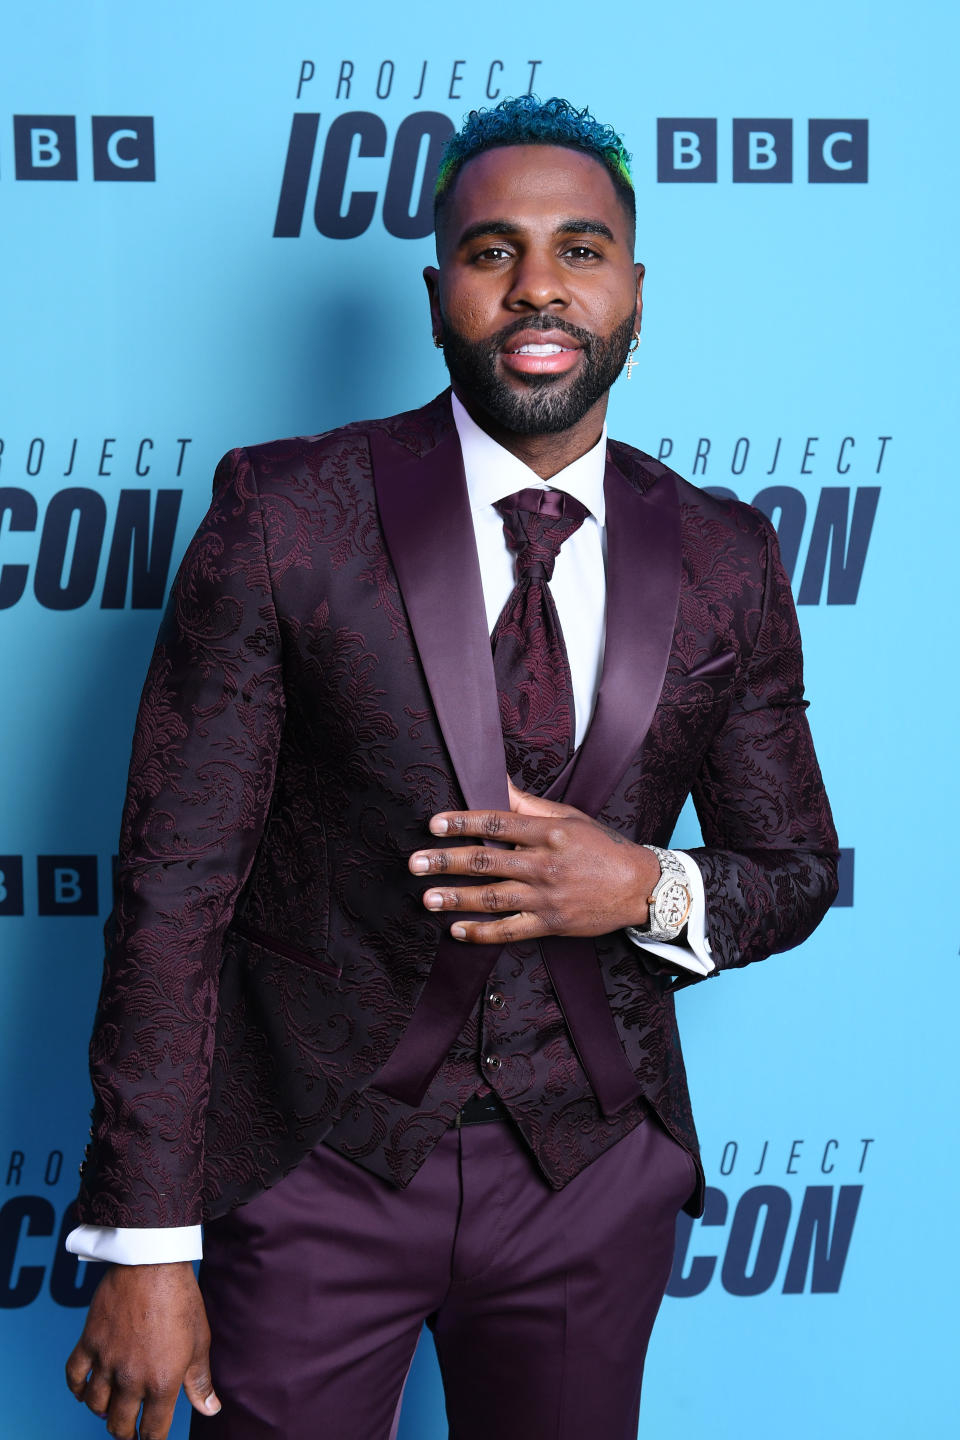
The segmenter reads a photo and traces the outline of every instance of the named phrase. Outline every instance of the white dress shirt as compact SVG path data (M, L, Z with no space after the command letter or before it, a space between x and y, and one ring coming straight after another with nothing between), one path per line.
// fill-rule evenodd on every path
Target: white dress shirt
M515 562L505 540L502 518L494 508L495 502L524 488L561 489L581 502L590 512L582 525L562 544L550 583L570 666L575 712L575 745L582 743L594 708L604 653L606 598L605 571L606 545L604 482L606 459L606 427L594 447L546 482L481 429L453 395L453 414L461 445L467 487L478 552L488 628L491 632L515 584ZM112 1228L83 1225L70 1232L66 1247L80 1258L130 1264L199 1259L203 1248L200 1225L159 1229ZM715 968L706 934L704 888L699 866L683 851L674 851L684 866L693 898L684 946L652 941L629 929L630 939L671 966L705 976Z

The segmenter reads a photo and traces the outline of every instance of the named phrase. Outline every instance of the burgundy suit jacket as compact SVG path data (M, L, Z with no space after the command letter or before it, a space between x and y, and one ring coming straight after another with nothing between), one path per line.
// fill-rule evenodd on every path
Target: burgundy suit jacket
M449 918L426 913L406 862L438 809L506 807L506 778L488 631L461 456L447 394L417 412L230 453L218 467L213 503L179 570L145 685L135 734L101 997L90 1051L96 1101L79 1202L80 1222L126 1226L187 1225L220 1213L273 1183L322 1140L404 1185L478 1081L478 1057L494 1048L501 1064L493 1080L550 1183L558 1187L652 1111L700 1165L674 1014L672 976L619 933L588 941L563 938L501 950L449 941ZM635 839L666 845L687 795L693 793L705 844L693 852L704 876L710 938L718 972L796 945L815 927L835 895L836 838L806 721L796 615L770 523L752 507L707 496L643 453L610 441L605 482L608 546L607 640L596 710L584 741L554 793ZM507 1001L495 1012L483 1002L491 976Z

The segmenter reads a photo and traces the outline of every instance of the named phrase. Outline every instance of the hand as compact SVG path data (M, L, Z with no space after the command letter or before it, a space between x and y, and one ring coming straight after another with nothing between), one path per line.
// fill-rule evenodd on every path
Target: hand
M204 1415L216 1414L221 1408L209 1374L210 1333L200 1292L191 1266L187 1261L152 1265L111 1265L96 1290L82 1335L66 1364L67 1384L75 1396L106 1421L109 1435L134 1440L141 1403L143 1408L139 1434L142 1440L166 1440L181 1385L194 1408Z
M432 834L497 840L515 848L469 845L415 852L408 861L411 873L482 877L482 885L432 887L425 892L422 903L431 911L495 912L504 917L488 922L456 922L451 928L452 937L468 942L506 944L549 935L594 936L648 921L647 899L660 876L659 863L651 852L573 807L544 801L510 786L511 811L446 812L433 817L429 826Z

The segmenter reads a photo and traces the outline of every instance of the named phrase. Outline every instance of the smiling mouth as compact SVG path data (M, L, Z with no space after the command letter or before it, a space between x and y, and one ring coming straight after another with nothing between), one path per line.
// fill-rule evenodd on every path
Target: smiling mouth
M565 374L579 364L583 348L574 337L524 341L519 335L505 343L500 353L504 368L520 377L550 377Z

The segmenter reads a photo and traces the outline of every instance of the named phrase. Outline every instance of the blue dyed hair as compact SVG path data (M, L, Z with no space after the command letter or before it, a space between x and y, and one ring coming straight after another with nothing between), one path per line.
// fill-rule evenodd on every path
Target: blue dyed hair
M434 212L436 220L453 189L460 171L469 160L492 148L517 145L556 145L581 151L597 159L607 170L631 223L635 223L635 193L629 165L630 157L621 138L612 128L597 121L586 107L580 111L564 99L555 97L542 101L531 94L503 100L495 108L470 111L461 128L448 141L440 161L435 191Z

